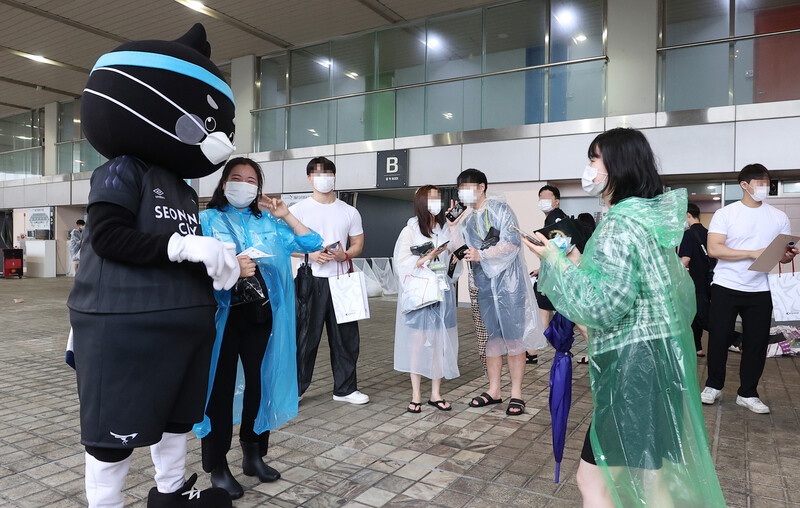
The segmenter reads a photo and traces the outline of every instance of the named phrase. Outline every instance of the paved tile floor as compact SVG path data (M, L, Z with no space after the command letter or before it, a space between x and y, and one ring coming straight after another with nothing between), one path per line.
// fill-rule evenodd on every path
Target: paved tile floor
M300 407L299 417L273 433L268 458L271 465L281 471L284 478L272 484L260 484L240 473L240 453L235 447L228 456L233 470L247 491L234 506L338 506L553 507L580 506L580 495L574 479L581 447L591 414L591 400L586 369L575 365L572 407L560 484L554 484L550 418L547 406L552 350L542 352L540 364L527 372L523 393L528 405L525 416L506 417L505 404L486 409L469 409L468 399L486 388L475 346L475 337L467 309L459 309L461 377L443 383L443 394L455 408L445 413L425 404L419 416L404 412L411 395L409 377L393 370L394 300L385 298L371 300L372 320L363 323L358 385L373 401L361 407L331 401L332 380L327 345L321 346L314 381ZM0 279L0 506L40 507L83 506L83 452L79 442L78 408L74 372L63 363L65 341L69 327L65 303L72 279ZM713 455L729 506L800 506L800 361L795 358L769 359L760 388L764 401L772 407L771 415L756 415L735 405L735 382L726 387L722 404L704 409ZM125 497L131 506L141 506L152 484L153 470L147 449L135 451ZM209 485L208 476L201 471L198 439L191 439L188 472L199 472L201 488ZM738 355L732 353L728 366L731 382L738 377ZM586 347L580 339L572 351L580 355ZM704 363L700 362L700 378L705 380Z

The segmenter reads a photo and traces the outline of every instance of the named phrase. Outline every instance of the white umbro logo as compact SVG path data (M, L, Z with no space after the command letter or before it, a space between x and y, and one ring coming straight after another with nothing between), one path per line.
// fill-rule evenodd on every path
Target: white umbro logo
M201 491L198 490L193 487L192 489L188 491L181 494L183 496L188 496L189 501L190 500L195 499L199 499L200 497Z
M134 433L129 435L120 435L113 432L109 432L113 437L121 440L121 444L123 445L127 445L129 440L135 439L138 435L138 433Z
M154 193L156 199L165 199L164 194L164 192L159 188L157 188L153 190L153 194Z

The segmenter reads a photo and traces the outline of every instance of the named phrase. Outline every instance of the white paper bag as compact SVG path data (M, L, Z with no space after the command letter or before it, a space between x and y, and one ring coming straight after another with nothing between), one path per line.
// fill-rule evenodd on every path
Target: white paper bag
M403 286L399 302L401 313L406 314L410 312L438 302L442 301L443 297L438 278L433 271L423 266L416 269L411 273L406 275L403 281L402 286Z
M775 321L796 321L800 320L800 272L793 273L769 274L769 281L770 289L773 305L773 312Z
M365 274L362 272L352 272L328 278L332 301L334 307L337 323L339 324L371 318L369 308Z

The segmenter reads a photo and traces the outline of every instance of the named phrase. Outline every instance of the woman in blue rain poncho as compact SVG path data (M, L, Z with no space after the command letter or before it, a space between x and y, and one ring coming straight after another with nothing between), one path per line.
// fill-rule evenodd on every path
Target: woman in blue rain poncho
M601 196L611 207L580 255L575 248L568 255L538 234L544 248L524 240L528 247L542 259L539 286L562 315L589 328L589 354L594 413L581 456L577 477L585 506L725 507L725 503L712 461L700 403L696 359L691 323L696 309L692 283L674 250L681 241L688 197L685 188L664 193L651 148L641 132L631 129L614 129L597 136L588 149L590 164L583 173L583 187L590 195Z
M234 500L243 495L242 487L231 474L225 457L231 446L234 395L238 360L241 359L245 384L241 420L240 441L243 453L243 473L248 476L257 476L261 482L273 481L281 477L278 472L265 464L262 459L267 453L269 432L297 415L298 397L296 378L295 299L290 255L294 252L306 253L320 250L322 238L295 219L284 202L261 195L262 175L258 163L246 158L234 158L227 163L207 209L200 213L203 234L236 244L242 276L231 291L215 291L218 308L216 315L217 334L212 354L208 395L204 421L195 426L195 432L202 440L203 469L211 474L212 485L226 489Z

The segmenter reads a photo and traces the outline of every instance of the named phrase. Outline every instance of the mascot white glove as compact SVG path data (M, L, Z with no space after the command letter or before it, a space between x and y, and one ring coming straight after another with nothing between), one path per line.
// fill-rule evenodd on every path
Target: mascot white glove
M213 279L213 287L217 290L228 290L235 284L240 274L239 264L235 254L236 245L232 243L222 242L212 237L192 235L183 236L175 232L170 238L168 245L168 256L170 261L177 262L185 261L203 263L209 276Z

